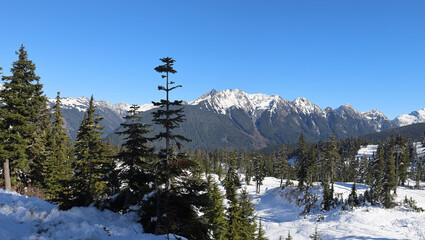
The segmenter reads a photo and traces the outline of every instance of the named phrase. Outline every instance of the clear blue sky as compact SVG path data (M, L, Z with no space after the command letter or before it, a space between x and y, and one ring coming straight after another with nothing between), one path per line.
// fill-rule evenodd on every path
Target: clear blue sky
M143 104L162 97L155 87L163 82L153 68L160 64L159 58L169 56L177 60L175 67L179 72L172 79L184 87L173 92L176 99L191 100L214 88L218 90L239 88L249 93L277 94L291 101L298 97L304 97L323 108L329 106L333 108L349 103L360 111L367 111L377 107L391 119L398 115L425 108L425 0L396 1L384 0L287 1L283 0L208 0L95 1L3 1L0 6L0 64L7 75L12 62L16 60L15 50L23 43L29 52L29 57L36 63L47 97L55 97L57 90L64 96L74 97L94 95L96 100L107 100L113 103L122 101L130 103Z

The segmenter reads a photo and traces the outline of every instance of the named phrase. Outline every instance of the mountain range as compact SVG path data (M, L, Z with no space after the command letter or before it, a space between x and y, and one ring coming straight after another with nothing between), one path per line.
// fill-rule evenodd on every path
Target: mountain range
M302 132L308 141L326 140L334 133L339 138L354 137L421 122L425 122L425 108L408 114L401 115L390 121L385 115L376 109L366 112L360 112L348 104L343 105L335 109L330 108L322 109L305 98L298 98L293 101L286 100L277 95L255 94L248 94L239 89L218 91L213 90L190 102L183 102L186 121L175 131L193 140L185 145L186 147L210 150L227 147L234 149L258 149L274 145L295 143ZM104 138L108 137L115 143L119 143L123 140L113 133L118 129L131 105L127 103L110 104L106 101L95 101L96 112L104 119L100 122L104 129ZM85 97L77 98L62 98L61 106L67 128L71 137L75 139L80 124L89 103L89 99ZM145 104L140 107L145 123L151 123L151 112L155 111L153 104ZM158 126L151 126L153 132L159 131ZM55 99L49 99L50 106L54 105Z

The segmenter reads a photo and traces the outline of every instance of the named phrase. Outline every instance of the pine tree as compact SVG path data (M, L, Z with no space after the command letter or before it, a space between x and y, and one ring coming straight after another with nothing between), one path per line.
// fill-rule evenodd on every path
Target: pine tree
M227 210L228 214L227 218L227 222L228 230L226 234L226 239L233 240L243 240L242 233L243 224L242 219L242 210L240 206L239 201L237 197L237 187L239 179L231 177L233 175L229 170L226 180L225 188L226 190L226 197L228 201L229 206Z
M394 159L393 152L391 148L389 148L385 155L386 162L383 183L383 190L382 194L384 198L384 207L389 208L391 207L393 201L393 197L391 193L391 191L396 189L397 185L397 183L395 171L395 164Z
M372 204L380 204L382 201L383 181L383 175L385 164L384 166L385 160L384 149L382 145L378 145L377 152L372 165L372 185L370 193L370 199Z
M410 165L410 157L409 148L405 146L405 147L402 153L401 160L399 166L399 185L404 186L405 186L405 182L407 181L408 168Z
M222 240L226 239L225 237L227 229L227 225L225 215L225 207L223 203L224 198L219 189L217 183L213 181L210 176L208 179L208 193L210 197L211 203L206 212L206 216L208 220L212 227L212 235L213 239Z
M164 127L164 131L159 133L155 137L155 139L160 140L165 139L165 148L161 149L159 156L160 161L157 170L158 177L163 178L165 182L165 189L160 189L157 183L157 222L155 232L155 234L160 234L162 230L168 231L162 220L163 212L161 209L167 209L169 200L168 198L168 194L171 189L171 175L172 153L171 149L174 141L180 149L181 143L178 141L191 141L181 135L175 134L172 132L175 128L179 127L179 123L183 122L184 120L183 108L181 107L182 101L176 100L172 102L169 98L169 92L177 88L182 87L181 85L173 86L175 82L169 80L169 75L177 73L173 66L175 61L174 59L169 57L160 59L164 64L156 67L155 71L161 73L161 77L166 80L165 86L158 86L158 90L166 92L166 99L162 99L158 102L152 102L154 106L160 107L153 113L153 122ZM164 193L166 199L162 202L166 205L161 207L161 201L160 197Z
M239 199L241 211L241 236L242 238L247 240L252 239L254 239L255 234L256 230L255 213L255 208L253 203L252 203L247 191L245 187L241 192Z
M259 223L258 234L256 240L266 240L269 239L265 237L265 233L262 227L262 219L260 216Z
M162 99L158 102L153 102L153 105L159 107L153 114L153 123L163 126L164 130L155 135L154 140L165 140L165 147L161 149L158 155L158 161L155 165L155 196L156 202L152 204L156 211L156 222L149 219L141 219L152 228L154 224L154 234L167 234L171 233L183 236L189 239L205 239L208 235L209 227L204 215L199 213L196 209L202 211L208 206L209 200L207 193L207 185L206 181L196 177L197 173L193 170L201 167L183 151L182 141L191 141L181 135L175 134L174 130L179 127L179 124L184 121L183 109L179 100L169 101L169 92L182 86L181 85L173 86L175 83L169 80L169 75L178 73L173 67L175 60L168 57L160 59L164 64L154 68L166 81L165 86L158 86L158 90L166 92L166 99Z
M35 130L32 135L30 139L30 146L27 150L27 154L28 156L30 169L29 176L29 181L34 185L38 187L43 187L45 184L45 176L43 173L45 168L47 157L49 153L47 147L49 141L51 125L50 120L50 114L47 105L47 97L43 93L42 89L43 85L39 83L39 78L35 85L34 95L32 98L32 108L35 110L31 120L31 124L35 125Z
M290 231L288 231L288 235L286 239L285 237L285 240L293 240L292 235L291 237Z
M73 189L74 190L73 195L74 201L73 205L82 206L87 206L96 198L102 195L106 189L106 179L104 179L107 169L105 169L105 165L107 162L107 157L105 153L106 149L102 138L100 137L102 134L101 130L104 129L98 123L102 120L95 111L94 100L92 95L89 103L89 107L80 125L75 142L75 160L72 165L74 172L72 177Z
M139 106L133 104L124 119L127 121L121 124L123 130L115 133L119 135L124 135L124 142L122 145L122 149L117 156L118 159L121 163L118 177L122 185L125 189L121 190L125 193L124 209L130 205L134 205L138 200L143 198L143 195L148 193L153 190L149 183L154 181L154 171L152 162L153 156L153 148L146 145L150 140L146 135L151 131L147 128L151 125L141 123L142 118L138 113Z
M4 89L0 91L0 97L4 105L0 107L0 116L2 120L0 124L0 140L2 143L0 146L0 158L3 162L5 183L6 189L11 189L12 181L17 181L23 184L28 184L30 180L30 164L27 151L31 145L34 135L33 135L37 128L33 121L38 118L39 102L37 102L37 90L41 91L41 86L39 82L40 77L35 74L35 64L30 60L28 60L28 55L23 44L17 53L19 59L13 63L11 70L12 76L2 76L2 80L5 81L4 85Z
M303 189L305 184L307 180L309 168L308 170L308 159L306 143L303 135L302 133L299 139L298 143L297 170L297 177L299 182L297 186L301 189Z
M317 225L316 224L314 235L313 233L310 237L310 239L315 240L320 240L322 239L319 234L318 231Z
M61 101L59 91L56 98L56 102L53 108L52 122L52 126L49 139L48 149L50 153L45 164L45 179L46 193L51 201L61 204L63 204L66 200L62 197L68 193L69 189L67 185L72 175L71 166L71 160L70 151L71 141L64 126L65 125L60 107Z
M256 152L255 154L254 152L253 164L254 162L254 179L253 179L256 183L256 194L259 194L260 192L260 188L265 177L265 168L264 159L262 155L260 153Z
M289 164L287 160L287 151L285 145L282 145L279 150L278 156L275 159L275 172L276 176L280 179L280 188L284 187L283 186L283 181L284 177L289 178Z
M360 204L357 194L356 185L355 181L352 186L351 193L349 195L348 200L348 204L352 206L358 206Z

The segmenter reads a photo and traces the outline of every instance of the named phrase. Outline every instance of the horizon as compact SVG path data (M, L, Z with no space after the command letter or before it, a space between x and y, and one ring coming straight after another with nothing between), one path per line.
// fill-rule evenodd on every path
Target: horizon
M420 87L425 77L425 34L419 23L425 22L425 2L417 0L408 2L390 1L307 1L307 3L271 0L266 3L253 1L176 2L166 0L151 2L130 1L123 3L108 1L83 1L42 3L29 1L9 2L3 4L4 11L0 18L4 24L0 41L0 65L3 69L3 75L8 75L12 63L18 59L15 53L21 44L25 46L30 58L35 64L46 94L50 98L54 98L59 91L63 97L74 97L94 95L95 99L116 103L120 102L144 104L161 99L163 94L157 91L157 85L162 84L160 75L153 70L160 63L159 58L170 56L176 60L175 69L179 72L170 79L184 87L173 92L172 98L192 101L213 89L242 89L245 93L275 95L289 100L304 97L322 109L349 104L360 112L378 109L390 119L425 108L425 97ZM20 9L18 19L15 9Z

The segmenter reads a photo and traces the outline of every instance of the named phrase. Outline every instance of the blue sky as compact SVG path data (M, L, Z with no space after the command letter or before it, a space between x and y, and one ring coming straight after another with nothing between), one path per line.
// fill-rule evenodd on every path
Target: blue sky
M0 24L0 64L7 75L12 62L16 60L15 52L23 42L35 64L48 97L55 97L57 90L64 96L74 97L94 95L96 100L107 100L113 103L122 102L142 104L162 98L156 87L163 82L153 68L160 64L159 58L170 56L177 60L175 67L179 72L172 79L182 86L172 94L177 99L192 100L213 89L219 90L239 88L248 93L277 94L290 101L302 96L323 108L330 106L334 108L347 102L360 111L379 109L391 119L398 115L425 108L424 80L425 76L425 0L395 1L338 0L332 1L237 0L149 1L52 1L4 1L1 5Z

